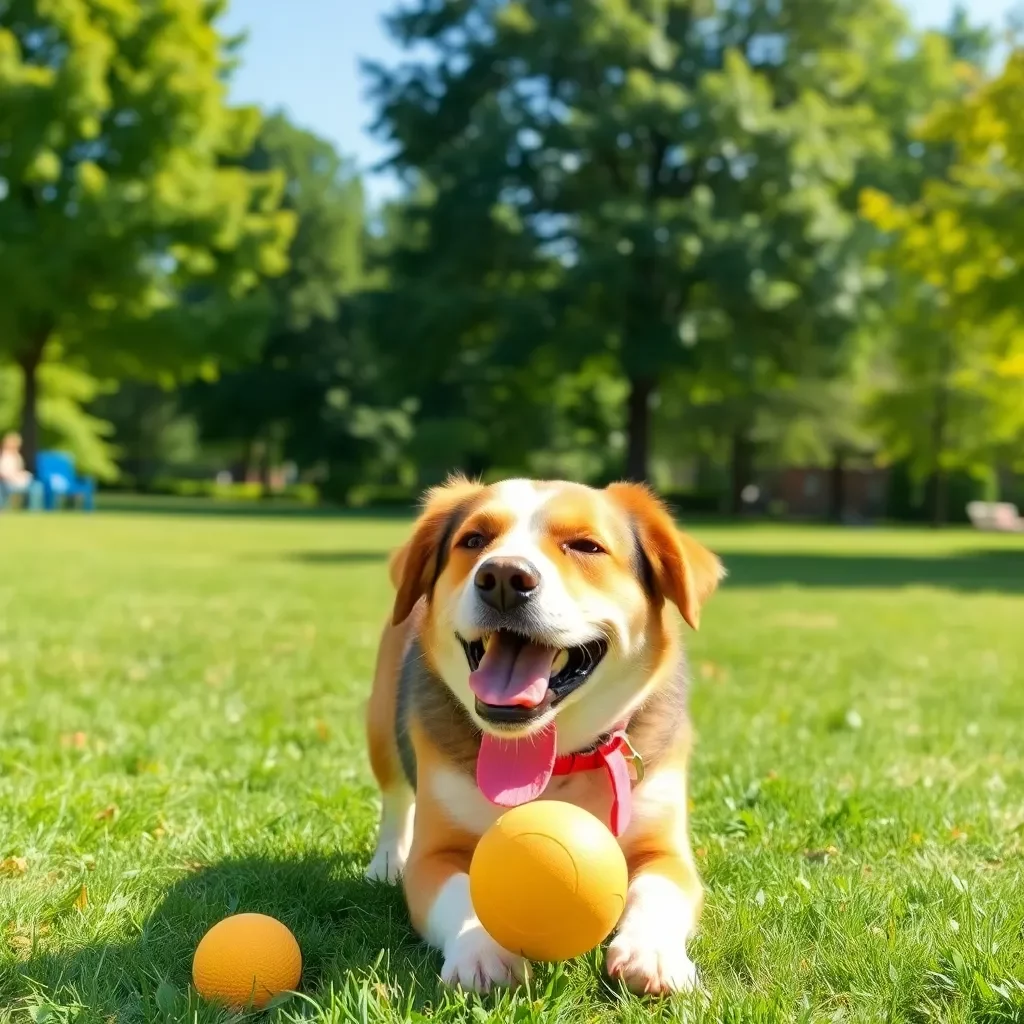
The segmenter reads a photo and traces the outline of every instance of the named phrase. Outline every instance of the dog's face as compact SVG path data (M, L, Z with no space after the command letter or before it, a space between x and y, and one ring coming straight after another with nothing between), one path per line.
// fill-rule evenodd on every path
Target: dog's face
M697 627L700 607L722 575L719 561L699 544L679 533L661 503L640 485L618 484L601 491L567 482L515 480L484 486L458 479L431 492L409 543L393 558L392 573L398 588L393 619L402 622L422 596L428 601L420 636L431 662L483 732L518 738L546 729L556 717L578 719L579 731L599 733L639 699L666 644L662 611L666 599L675 603L691 626Z

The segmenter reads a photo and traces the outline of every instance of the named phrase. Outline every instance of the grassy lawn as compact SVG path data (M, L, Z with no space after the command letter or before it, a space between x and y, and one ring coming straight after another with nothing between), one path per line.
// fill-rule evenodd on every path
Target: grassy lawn
M722 554L732 573L691 642L697 746L693 772L693 838L709 893L701 935L693 947L710 999L654 1002L627 998L603 979L597 955L538 975L533 992L477 1002L438 989L439 960L411 936L399 892L362 882L377 812L360 730L379 626L390 600L383 558L407 528L396 519L203 515L191 504L179 514L111 513L83 516L0 515L0 1022L216 1021L226 1017L189 992L191 953L207 926L236 909L277 915L295 931L305 956L304 993L265 1015L270 1020L617 1021L1024 1021L1024 539L904 530L848 531L791 527L707 527L694 532Z

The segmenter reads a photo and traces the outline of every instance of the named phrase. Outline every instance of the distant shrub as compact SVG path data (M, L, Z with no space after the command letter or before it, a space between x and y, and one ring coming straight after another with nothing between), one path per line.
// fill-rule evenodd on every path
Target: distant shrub
M282 500L310 504L318 503L320 496L315 485L307 483L294 484L273 492L265 498L262 485L257 482L234 482L225 484L209 479L198 479L159 477L145 483L144 487L133 486L137 483L129 478L124 479L118 490L135 491L156 495L196 498L209 498L213 500L242 502L268 500Z
M662 497L673 510L679 513L706 514L714 514L721 511L722 503L722 495L716 490L690 490L686 491L670 491L662 492Z

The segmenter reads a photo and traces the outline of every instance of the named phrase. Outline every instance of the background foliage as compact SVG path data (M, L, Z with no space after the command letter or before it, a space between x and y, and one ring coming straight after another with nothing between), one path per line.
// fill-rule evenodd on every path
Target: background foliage
M751 483L765 488L788 467L828 467L829 515L847 514L849 474L888 467L888 512L945 518L972 495L1012 494L1024 456L1024 327L1021 320L1024 52L956 13L945 32L916 31L895 0L741 3L730 0L418 1L397 9L388 26L411 56L397 66L367 68L382 136L407 189L384 209L369 209L355 168L326 142L277 115L230 107L225 91L239 43L217 31L221 5L192 0L10 1L0 4L0 341L0 425L21 425L30 459L38 444L68 446L86 469L124 487L161 488L171 480L247 479L271 494L301 479L334 501L404 501L454 467L491 476L515 471L600 481L623 475L648 478L695 508L743 510Z

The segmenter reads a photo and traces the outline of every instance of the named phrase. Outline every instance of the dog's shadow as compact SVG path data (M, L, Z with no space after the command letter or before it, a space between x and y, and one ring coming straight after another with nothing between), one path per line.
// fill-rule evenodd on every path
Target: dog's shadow
M132 1020L175 1019L195 1004L195 997L188 994L194 950L207 929L227 915L240 912L260 912L282 920L295 934L303 953L302 991L313 995L342 987L355 978L379 975L403 991L424 990L424 981L437 977L438 963L411 932L400 887L364 881L355 860L341 856L275 860L259 857L233 859L191 871L171 886L155 911L143 920L135 936L122 940L101 941L74 948L48 950L45 945L18 966L16 976L0 986L0 994L24 1003L83 1009L88 1020Z

